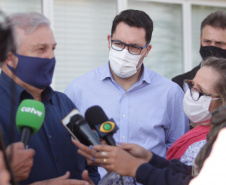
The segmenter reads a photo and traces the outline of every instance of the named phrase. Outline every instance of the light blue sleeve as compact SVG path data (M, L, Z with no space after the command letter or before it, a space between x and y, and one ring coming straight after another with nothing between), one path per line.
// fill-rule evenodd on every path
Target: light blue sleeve
M174 84L173 89L172 87L169 93L169 94L167 110L170 122L169 127L166 131L166 145L167 149L178 139L189 130L189 121L187 117L184 112L183 107L183 101L184 93L180 87L176 84Z
M76 106L77 108L79 103L76 97L76 94L75 94L77 87L76 89L76 85L75 80L71 82L67 87L64 92L71 100Z

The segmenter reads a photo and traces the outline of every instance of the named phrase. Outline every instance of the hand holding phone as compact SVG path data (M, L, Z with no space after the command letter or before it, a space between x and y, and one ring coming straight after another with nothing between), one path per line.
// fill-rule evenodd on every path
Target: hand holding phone
M89 146L90 145L94 145L101 144L98 137L96 135L91 129L90 127L79 111L77 109L73 109L62 121L62 124L71 135L72 137L73 138L79 141L85 145Z

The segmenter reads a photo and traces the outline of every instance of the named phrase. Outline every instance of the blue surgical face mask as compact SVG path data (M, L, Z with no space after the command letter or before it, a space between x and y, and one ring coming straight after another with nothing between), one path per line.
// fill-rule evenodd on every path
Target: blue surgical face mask
M18 63L16 69L12 68L11 66L7 65L10 70L19 78L24 82L25 82L39 89L44 89L50 85L51 84L55 66L55 56L51 59L46 58L32 57L20 55L15 53L15 55L18 59Z

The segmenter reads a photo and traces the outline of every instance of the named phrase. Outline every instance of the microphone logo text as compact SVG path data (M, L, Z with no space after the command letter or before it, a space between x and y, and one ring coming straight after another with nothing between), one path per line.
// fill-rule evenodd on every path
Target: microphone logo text
M42 116L42 112L38 110L34 109L36 108L30 107L22 107L21 110L23 112L28 112L36 115L40 117Z

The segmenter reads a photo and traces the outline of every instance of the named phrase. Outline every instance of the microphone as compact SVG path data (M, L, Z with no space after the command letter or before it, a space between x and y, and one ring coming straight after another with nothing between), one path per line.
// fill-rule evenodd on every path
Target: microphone
M38 101L29 99L26 99L21 102L17 111L16 118L16 125L19 131L20 133L21 131L21 140L24 144L26 149L27 147L28 149L29 138L30 140L30 135L34 134L39 130L43 123L45 115L45 109L44 104Z
M102 138L106 141L108 145L110 145L115 146L116 144L115 139L114 141L113 134L118 130L118 126L115 123L113 119L108 119L108 118L103 110L100 106L92 106L86 110L85 117L91 128L96 130L100 136Z
M77 109L73 109L62 121L62 123L63 125L71 135L71 136L79 141L85 145L89 146L90 145L97 145L101 144L98 137L97 136L91 129L89 125L78 110Z

